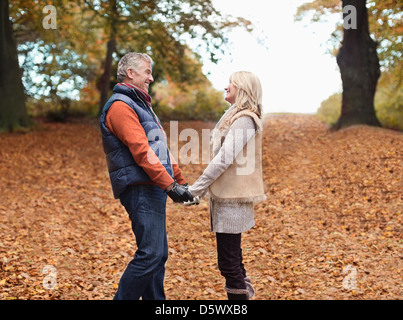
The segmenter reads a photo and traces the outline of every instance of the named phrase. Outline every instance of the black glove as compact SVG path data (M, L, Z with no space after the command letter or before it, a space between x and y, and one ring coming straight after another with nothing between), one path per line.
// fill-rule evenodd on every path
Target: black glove
M175 182L173 188L169 191L167 191L168 196L175 202L177 203L181 203L189 201L193 201L193 196L188 189L188 185L180 185Z

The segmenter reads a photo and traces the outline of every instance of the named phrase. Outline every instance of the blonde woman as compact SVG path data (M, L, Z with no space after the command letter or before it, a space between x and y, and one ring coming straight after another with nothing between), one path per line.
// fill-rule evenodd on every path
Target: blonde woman
M251 281L247 276L242 257L241 240L242 233L254 227L254 204L265 199L262 171L261 156L262 127L261 123L262 111L262 89L259 79L253 73L242 71L231 75L229 84L225 89L226 93L225 100L231 104L230 108L226 111L215 127L210 142L212 160L200 177L189 189L193 196L204 196L209 190L210 198L211 231L216 232L218 264L221 274L225 277L226 283L225 288L229 300L247 300L253 297L254 291Z

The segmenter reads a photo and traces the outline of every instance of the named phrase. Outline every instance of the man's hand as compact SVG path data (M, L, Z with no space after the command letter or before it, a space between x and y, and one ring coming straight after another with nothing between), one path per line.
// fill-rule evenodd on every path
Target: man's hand
M167 188L166 192L171 199L175 202L177 203L181 203L189 201L193 201L193 196L190 191L189 191L187 186L178 185L175 181L171 189L171 186Z

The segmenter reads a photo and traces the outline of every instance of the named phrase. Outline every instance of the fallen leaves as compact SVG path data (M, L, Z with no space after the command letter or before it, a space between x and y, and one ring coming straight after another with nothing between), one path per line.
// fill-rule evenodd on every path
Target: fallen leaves
M256 226L242 236L244 263L256 289L255 299L401 299L402 285L401 239L402 189L402 160L403 138L401 133L388 130L359 126L332 133L314 117L299 115L268 116L265 121L263 160L267 200L256 206ZM0 156L0 190L2 197L0 204L0 299L112 299L122 272L134 254L136 247L129 220L119 201L113 200L98 128L90 123L47 124L40 130L22 135L2 134ZM169 249L165 286L168 299L226 299L224 281L217 268L215 235L210 231L208 200L204 199L199 206L185 207L167 201L167 222ZM180 165L184 174L191 185L203 171L205 164ZM199 122L180 122L178 128L211 129L214 124ZM54 276L57 284L55 289L47 289L43 281ZM46 266L56 267L56 273L50 273ZM352 282L345 282L346 277L355 276ZM169 125L165 125L169 136Z

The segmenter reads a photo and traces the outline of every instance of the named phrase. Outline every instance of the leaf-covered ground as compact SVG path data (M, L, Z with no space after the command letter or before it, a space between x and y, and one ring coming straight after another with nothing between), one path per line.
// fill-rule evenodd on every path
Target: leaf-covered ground
M243 235L244 262L256 289L256 299L402 299L402 231L401 227L403 176L403 134L389 130L359 126L332 133L313 116L297 115L278 115L266 117L264 136L264 173L267 201L256 205L256 226ZM88 123L46 124L39 130L25 134L0 134L0 299L112 299L122 272L134 253L136 247L129 220L119 201L113 199L97 125ZM167 202L167 220L170 255L166 267L166 294L168 299L225 299L224 280L219 273L216 261L215 235L209 231L209 204L205 198L200 205L189 208ZM190 185L201 174L205 164L180 166ZM212 123L189 122L180 124L180 128L212 128Z

